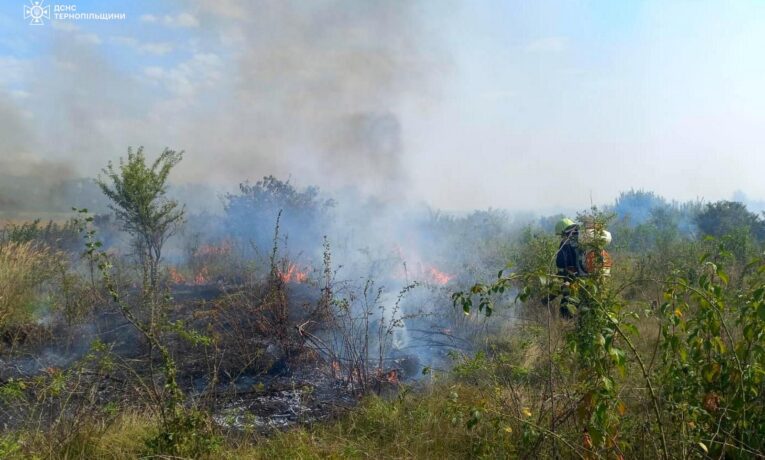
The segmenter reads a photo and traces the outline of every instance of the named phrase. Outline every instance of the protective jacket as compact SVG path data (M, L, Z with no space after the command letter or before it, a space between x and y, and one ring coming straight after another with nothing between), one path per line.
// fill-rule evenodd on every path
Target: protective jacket
M579 274L578 252L570 238L561 242L556 257L556 265L558 270L558 274L570 281Z

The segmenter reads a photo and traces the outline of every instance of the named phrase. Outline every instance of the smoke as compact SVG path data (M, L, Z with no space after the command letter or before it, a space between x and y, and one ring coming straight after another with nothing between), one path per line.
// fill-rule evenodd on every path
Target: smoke
M74 171L67 162L43 159L36 154L37 140L34 132L28 128L29 114L24 112L6 92L0 91L0 164L0 211L43 210L50 210L56 197L52 191L74 176Z
M362 2L330 1L317 3L308 10L287 5L270 10L267 16L260 15L250 30L258 31L250 39L264 44L250 49L242 61L242 74L245 80L241 88L241 97L254 104L265 96L274 102L268 106L286 109L270 112L280 126L296 126L299 141L296 154L314 161L303 161L308 170L318 166L323 173L341 180L342 184L363 183L378 190L401 178L400 158L403 153L402 128L396 114L397 106L404 98L414 97L427 82L427 64L418 51L422 45L418 40L413 5L381 2ZM289 24L279 24L279 17L290 17ZM269 29L263 29L266 23L275 24ZM315 157L309 154L312 149L317 150ZM264 35L271 38L265 42L261 40ZM253 15L262 8L254 8Z
M279 177L298 177L300 181L330 189L353 187L368 194L399 198L408 187L402 162L406 153L406 129L401 120L401 106L412 102L426 106L433 89L431 75L437 67L437 48L421 29L418 2L315 1L243 1L177 3L178 15L165 17L147 14L129 28L137 35L154 27L176 33L174 41L162 44L163 53L173 50L173 59L134 61L127 52L147 53L160 45L85 30L73 24L53 26L49 53L23 67L15 84L26 96L15 100L28 111L26 118L10 108L8 96L0 100L2 122L1 157L14 159L18 153L54 162L79 175L93 177L109 162L125 155L127 146L145 145L149 153L170 147L187 153L173 176L175 182L211 184L230 188L235 184L273 174ZM50 163L31 162L23 175L45 175L51 168ZM127 54L114 60L114 49Z
M215 88L229 95L217 108L207 140L194 134L210 122L208 114L187 121L182 131L205 151L215 152L216 174L231 180L248 173L257 177L268 173L283 177L293 175L326 188L354 185L367 192L385 194L404 188L405 175L401 163L405 153L404 132L398 113L403 101L424 98L432 69L422 50L427 42L419 32L416 3L338 1L302 2L257 1L214 4L200 1L194 14L199 17L201 29L220 34L222 42L231 44L236 51L225 64L229 66ZM209 170L203 161L186 163L188 176L195 177Z

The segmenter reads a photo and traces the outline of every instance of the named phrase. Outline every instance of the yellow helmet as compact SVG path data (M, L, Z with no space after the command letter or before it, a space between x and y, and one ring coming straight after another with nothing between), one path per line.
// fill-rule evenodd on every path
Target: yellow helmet
M556 234L560 235L564 234L564 232L572 226L576 225L576 224L572 219L568 218L563 218L557 222L555 226L555 230Z

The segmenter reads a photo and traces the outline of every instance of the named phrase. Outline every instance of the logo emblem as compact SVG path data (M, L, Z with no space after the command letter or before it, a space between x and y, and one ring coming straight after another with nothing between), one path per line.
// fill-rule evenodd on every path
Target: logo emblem
M30 5L24 5L24 19L30 19L30 25L44 25L44 19L50 20L50 5L44 5L45 0L30 0Z

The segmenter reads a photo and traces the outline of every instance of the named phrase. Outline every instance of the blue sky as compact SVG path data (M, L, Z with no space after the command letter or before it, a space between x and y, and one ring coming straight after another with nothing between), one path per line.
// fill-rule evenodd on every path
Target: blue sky
M76 174L92 175L132 145L145 145L150 152L169 146L187 151L177 179L226 185L272 173L329 189L353 186L369 193L419 201L450 210L489 206L526 210L582 207L611 201L621 189L646 188L675 199L723 199L740 190L752 198L765 198L765 160L760 133L765 125L765 52L765 2L643 1L639 2L585 1L546 2L478 1L373 2L342 0L307 2L265 1L72 1L78 12L125 12L124 21L49 21L45 26L31 26L22 18L24 0L5 0L0 8L0 154L22 171L52 162L72 164Z

